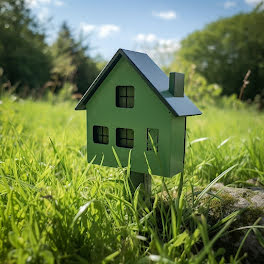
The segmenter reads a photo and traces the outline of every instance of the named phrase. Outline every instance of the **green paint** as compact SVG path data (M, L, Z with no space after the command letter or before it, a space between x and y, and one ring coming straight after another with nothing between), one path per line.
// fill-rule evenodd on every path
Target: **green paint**
M184 97L184 74L175 72L171 72L170 74L169 83L169 89L170 93L176 97Z
M170 165L170 177L174 176L174 175L183 171L184 159L185 139L185 132L186 134L185 127L186 117L178 117L172 119L171 134L171 142L172 148L171 146Z
M104 156L103 165L113 167L118 167L117 162L112 150L114 148L123 167L127 166L129 149L116 146L116 128L126 128L134 130L134 146L132 150L131 163L131 170L140 173L148 173L148 168L144 153L145 153L151 169L152 174L161 176L170 177L182 171L183 167L184 149L185 117L175 117L170 113L168 109L129 62L123 56L118 62L95 92L89 101L86 106L87 112L87 143L88 161L91 161L96 155L95 164L100 164ZM133 108L122 108L116 107L116 86L134 86L135 97ZM107 126L109 130L109 144L99 144L93 142L93 126ZM158 155L153 151L147 151L147 128L155 129L159 129Z

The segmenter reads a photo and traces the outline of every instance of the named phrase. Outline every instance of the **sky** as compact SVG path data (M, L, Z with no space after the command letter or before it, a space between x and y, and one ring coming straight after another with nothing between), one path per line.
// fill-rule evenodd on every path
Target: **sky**
M39 20L45 24L48 33L47 42L52 43L55 39L60 26L64 20L67 22L76 37L83 35L92 48L91 53L92 56L99 54L105 59L109 60L119 48L135 50L148 50L150 53L155 51L154 47L158 47L160 53L168 54L177 50L180 46L180 41L189 34L196 30L202 29L205 25L222 17L231 16L240 12L248 12L262 0L152 0L136 0L130 1L122 0L26 0L28 5Z

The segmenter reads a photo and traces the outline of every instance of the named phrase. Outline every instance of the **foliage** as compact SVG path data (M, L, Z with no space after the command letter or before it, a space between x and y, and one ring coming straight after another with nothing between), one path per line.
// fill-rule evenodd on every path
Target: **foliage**
M65 82L69 82L76 86L77 92L84 94L84 93L99 73L96 62L89 56L90 46L84 44L84 39L75 40L67 24L63 23L55 41L49 48L45 41L45 30L42 26L31 13L26 4L25 0L2 0L0 3L0 66L4 71L4 82L10 81L12 85L16 85L16 92L23 97L30 95L38 98L44 96L47 91L57 92L63 87Z
M55 94L54 95L54 91L50 90L48 91L42 99L52 104L60 103L65 102L73 102L74 98L74 95L73 95L76 90L76 89L75 85L69 82L65 82L62 88Z
M196 65L185 60L181 58L176 55L176 56L173 62L170 66L163 68L168 75L171 72L180 72L184 73L185 77L184 84L184 91L186 95L196 102L201 106L203 106L214 103L216 99L218 99L221 92L221 87L216 84L209 84L205 78L200 74L198 73Z
M64 23L58 35L57 39L50 48L50 51L52 55L53 61L52 60L53 67L51 72L52 74L52 78L55 84L55 90L57 85L59 87L63 86L66 81L68 81L72 82L73 78L74 73L75 74L76 70L76 66L73 62L73 58L74 54L73 53L76 48L76 44L75 44L70 32L68 26Z
M220 172L238 163L239 164L228 177L223 179L224 184L228 184L236 182L243 182L250 178L260 178L263 183L264 179L264 166L263 162L264 156L264 151L263 147L264 143L263 114L258 114L254 109L248 108L230 108L229 102L227 105L220 105L220 108L211 107L206 110L202 116L187 119L190 128L187 127L187 146L185 171L187 175L192 175L192 178L195 178L194 182L198 182L201 184L212 181Z
M47 52L47 46L44 41L45 35L36 21L31 15L29 10L27 8L24 0L1 0L0 5L0 65L4 70L4 75L6 80L10 80L12 84L18 83L17 92L22 92L23 87L23 93L27 93L29 89L34 89L35 93L48 79L51 66L49 54Z
M233 258L225 255L225 250L215 248L214 244L220 237L225 235L230 226L240 212L235 212L211 226L207 223L207 218L199 214L199 201L217 180L227 183L258 177L263 183L264 175L263 161L264 157L263 146L264 140L263 127L264 116L251 110L219 109L213 107L201 116L187 119L188 131L184 180L178 176L165 180L160 177L153 177L153 198L151 207L147 207L138 194L138 188L130 201L126 196L127 177L123 169L112 169L86 163L86 137L85 112L73 112L74 105L68 102L52 104L48 102L33 102L29 100L20 100L16 102L8 94L8 98L2 96L0 107L0 261L14 263L109 263L199 263L203 261L213 263L240 263L240 248L233 252ZM179 186L175 199L170 199L166 190L174 187ZM200 190L202 185L212 182L201 192L195 193L197 185ZM164 193L169 199L162 199ZM190 193L190 185L194 191Z
M76 89L76 88L72 83L66 82L59 92L57 96L56 95L54 99L58 102L65 102L70 100L68 99L71 99L73 93Z
M208 24L203 30L196 31L185 38L181 43L181 48L179 52L179 56L195 64L197 72L206 78L209 83L218 83L222 88L223 94L230 95L234 93L239 95L243 80L248 70L251 69L251 74L249 77L249 83L244 92L243 99L253 99L258 94L263 93L264 71L264 9L259 6L250 13L243 13L227 18L221 18L215 22Z
M251 105L251 107L247 104L240 100L239 100L235 94L233 94L229 96L225 96L225 95L218 98L215 102L216 105L221 108L235 109L239 110L240 109L251 109L252 107Z
M103 70L103 68L107 65L108 61L106 61L100 54L95 57L95 61L97 65L97 67L99 70L99 71Z
M73 83L77 86L77 92L84 94L90 85L99 73L97 67L96 62L91 59L87 54L91 47L83 45L83 40L76 41L73 37L68 26L65 21L62 25L57 38L53 44L50 49L53 59L52 79L54 80L55 84L55 89L58 89L62 87L66 81Z

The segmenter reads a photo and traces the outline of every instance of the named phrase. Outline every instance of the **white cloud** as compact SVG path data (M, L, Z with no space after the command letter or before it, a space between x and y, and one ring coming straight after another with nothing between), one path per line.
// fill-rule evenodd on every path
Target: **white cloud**
M174 11L170 10L169 11L153 12L152 11L153 16L155 16L165 20L169 20L176 19L176 13Z
M97 26L89 24L83 23L81 23L80 26L82 31L87 34L92 33L94 30L95 32L96 27Z
M234 1L226 1L224 4L224 8L227 9L231 8L236 6L238 4Z
M109 36L109 35L113 33L118 32L120 31L120 27L112 24L105 24L107 25L103 25L99 27L98 37L99 36L101 38L105 38Z
M151 43L155 41L157 41L157 39L156 35L152 34L139 34L135 37L135 41L138 42L144 42Z
M159 38L154 34L150 34L152 33L148 34L138 34L134 39L138 45L139 44L142 47L146 47L143 49L147 49L151 54L152 50L155 51L156 51L160 53L172 53L179 49L180 48L180 44L178 40L174 39L167 39Z
M180 44L178 40L172 39L160 39L159 42L160 46L158 50L160 51L158 52L165 53L172 53L176 51L180 48Z
M49 17L50 12L50 8L52 8L52 5L55 6L59 7L65 4L64 3L62 0L25 0L26 5L30 8L35 9L37 14L37 18L41 21L39 22L45 22Z
M38 19L42 22L46 22L44 21L48 18L49 14L49 9L45 7L43 9L42 7L37 15Z
M25 0L25 1L29 8L38 8L49 5L51 4L56 6L60 6L64 5L64 2L61 0Z
M245 0L245 4L246 3L250 5L256 5L262 2L264 0Z
M32 7L37 7L42 4L48 4L52 1L50 0L26 0L25 3L26 1L26 5L27 3L29 7L34 8Z
M94 32L96 33L99 38L105 38L114 33L116 33L120 31L120 27L116 25L112 24L106 24L98 26L99 25L87 24L82 22L80 25L81 30L85 33L88 34Z
M59 0L56 0L54 3L55 6L63 6L64 4L64 2Z
M169 65L172 61L174 57L174 53L180 48L180 45L179 40L172 38L168 39L164 38L160 38L154 34L149 33L151 34L138 34L134 39L136 46L135 44L135 49L140 52L144 52L146 53L155 61L160 65Z

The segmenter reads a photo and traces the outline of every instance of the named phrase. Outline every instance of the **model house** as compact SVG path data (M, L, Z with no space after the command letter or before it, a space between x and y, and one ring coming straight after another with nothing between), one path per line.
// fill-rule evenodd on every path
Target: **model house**
M126 168L130 149L131 151L131 171L142 173L149 173L149 167L152 174L170 177L183 171L185 147L186 121L186 116L201 115L200 111L184 93L184 74L178 73L171 73L169 78L152 60L147 54L126 50L120 48L89 88L76 107L76 110L86 110L87 116L87 150L89 163L95 156L94 163L100 165L103 159L103 166L117 167L117 163L113 148L117 154L122 165Z

